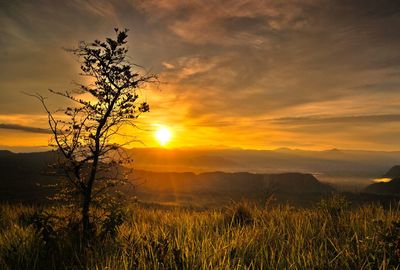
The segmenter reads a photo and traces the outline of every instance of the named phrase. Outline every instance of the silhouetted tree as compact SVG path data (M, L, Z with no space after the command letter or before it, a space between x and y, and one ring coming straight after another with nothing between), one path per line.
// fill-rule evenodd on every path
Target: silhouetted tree
M139 103L139 94L137 90L146 83L155 81L156 77L152 75L142 75L134 70L135 66L127 58L127 29L121 31L115 28L116 38L107 38L103 41L97 40L91 43L81 42L76 49L67 50L77 56L81 65L82 75L90 78L88 84L78 84L78 89L62 92L50 90L51 93L67 98L74 104L62 110L63 116L57 115L60 111L52 112L46 104L46 98L40 95L35 95L41 102L48 115L48 122L53 135L51 146L55 147L60 154L58 167L65 179L66 184L58 196L72 202L80 208L83 239L87 240L91 233L92 218L91 213L91 207L94 203L101 207L108 203L112 199L108 196L116 191L112 188L126 181L126 176L121 170L121 164L130 161L128 156L123 153L121 147L133 140L129 139L121 143L121 127L133 124L140 114L149 111L149 105L145 102Z

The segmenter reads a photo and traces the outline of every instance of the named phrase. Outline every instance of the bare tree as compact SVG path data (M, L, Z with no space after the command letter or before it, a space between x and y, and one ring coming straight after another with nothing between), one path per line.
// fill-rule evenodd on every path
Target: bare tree
M116 35L115 39L107 37L105 41L96 40L90 43L80 42L78 48L67 50L77 56L81 65L82 75L89 78L90 84L77 84L77 89L63 92L50 90L51 93L67 98L73 105L62 110L63 116L57 115L61 111L52 112L46 104L46 98L40 95L34 95L39 99L48 115L48 122L53 135L52 144L61 156L58 164L67 184L63 190L63 195L68 194L80 208L81 214L81 224L84 238L89 237L91 230L91 207L95 202L100 206L105 203L104 195L113 190L112 188L126 180L125 175L118 170L123 163L129 161L129 158L121 153L122 146L132 140L121 142L121 127L128 125L133 125L140 114L149 111L149 105L145 102L140 103L138 90L146 83L155 81L157 76L148 74L142 75L134 70L135 66L128 60L127 51L127 29L122 31L115 29Z

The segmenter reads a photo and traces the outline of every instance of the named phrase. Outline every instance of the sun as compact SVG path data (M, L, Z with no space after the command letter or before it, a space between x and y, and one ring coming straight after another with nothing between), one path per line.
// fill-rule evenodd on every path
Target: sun
M159 141L160 145L164 146L170 141L172 136L171 132L167 127L161 126L161 128L160 126L156 132L155 131L155 136L158 141Z

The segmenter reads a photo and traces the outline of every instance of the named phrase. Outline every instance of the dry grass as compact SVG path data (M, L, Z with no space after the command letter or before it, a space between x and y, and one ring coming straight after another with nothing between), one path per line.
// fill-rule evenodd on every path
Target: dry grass
M223 209L216 210L196 211L179 208L173 209L163 209L147 208L135 205L129 207L125 221L119 228L116 237L108 237L93 243L92 248L85 251L87 260L85 262L76 240L70 231L63 229L63 223L47 236L24 220L37 210L33 207L4 205L0 207L0 269L205 269L400 269L396 255L396 240L399 226L394 223L400 219L400 213L398 209L385 210L378 205L367 206L351 210L346 207L341 208L342 203L333 198L331 202L326 201L312 209L303 209L286 206L279 206L264 208L247 203L235 204Z

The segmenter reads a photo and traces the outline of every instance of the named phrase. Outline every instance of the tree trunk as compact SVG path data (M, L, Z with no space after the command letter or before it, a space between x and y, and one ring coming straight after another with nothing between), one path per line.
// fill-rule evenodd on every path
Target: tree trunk
M83 236L82 234L83 244L86 246L91 236L90 216L89 216L91 197L91 193L90 191L86 191L84 195L82 209L81 217L82 227L83 232L82 230Z
M84 193L82 209L82 216L83 238L83 244L87 246L88 242L90 239L92 235L90 220L90 206L92 198L92 192L93 184L95 180L97 171L97 167L99 158L99 139L96 139L96 151L94 154L94 158L91 170L89 179Z
M99 160L100 148L100 143L101 131L106 122L111 109L109 109L97 128L96 134L94 139L95 141L95 150L93 153L94 158L86 188L84 194L82 209L82 215L83 237L83 245L87 245L92 233L91 231L89 211L90 209L90 205L92 198L92 190L94 182L96 178L97 168Z

